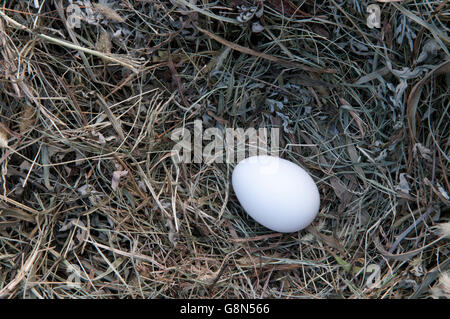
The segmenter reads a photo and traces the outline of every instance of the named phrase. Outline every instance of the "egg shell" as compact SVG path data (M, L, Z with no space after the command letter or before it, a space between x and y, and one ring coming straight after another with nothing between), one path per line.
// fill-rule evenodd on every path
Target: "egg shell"
M318 213L320 205L320 195L317 187L311 176L302 168L296 164L282 158L266 155L248 157L237 164L232 174L232 186L237 197L244 210L257 222L274 231L288 233L297 231L306 227L314 220Z

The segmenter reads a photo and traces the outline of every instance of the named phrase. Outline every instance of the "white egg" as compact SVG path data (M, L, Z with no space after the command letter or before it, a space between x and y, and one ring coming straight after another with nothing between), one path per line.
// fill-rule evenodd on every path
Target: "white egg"
M279 232L295 232L308 226L318 214L320 203L320 197L318 189L312 177L301 167L287 160L276 157L263 155L265 156L253 156L240 161L232 173L232 183L234 191L240 203L246 212L255 220L269 229Z

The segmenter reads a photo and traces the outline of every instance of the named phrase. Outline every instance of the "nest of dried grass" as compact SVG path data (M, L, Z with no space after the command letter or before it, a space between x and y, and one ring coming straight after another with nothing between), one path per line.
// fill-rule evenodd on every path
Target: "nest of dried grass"
M0 9L0 108L1 119L0 298L349 298L416 298L449 296L448 285L449 162L448 39L445 27L447 2L381 3L381 29L366 26L367 1L294 1L286 0L205 2L177 0L165 1L70 1L6 1ZM242 211L229 182L234 163L203 163L175 164L170 155L174 144L169 135L178 128L192 129L194 120L202 119L204 127L281 127L281 156L305 167L317 181L323 202L316 222L306 230L291 234L272 233L252 220Z

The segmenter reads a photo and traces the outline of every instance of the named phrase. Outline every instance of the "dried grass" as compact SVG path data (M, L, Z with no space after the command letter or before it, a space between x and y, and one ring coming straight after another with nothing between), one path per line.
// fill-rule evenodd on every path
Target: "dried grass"
M68 27L65 11L70 1L51 0L36 9L31 1L4 1L0 10L0 120L1 124L0 275L0 298L427 298L448 296L448 279L449 241L443 234L448 231L450 186L447 175L449 163L448 37L446 1L381 3L382 29L366 27L366 1L312 1L266 0L261 18L254 16L242 24L236 22L251 15L236 5L263 7L262 3L230 2L145 1L123 0L99 1L77 29ZM202 119L205 127L281 127L281 156L305 167L318 183L322 199L319 217L308 229L292 234L273 233L251 220L243 211L232 190L230 180L234 164L175 164L169 156L174 144L169 135L177 128L193 129L195 119ZM265 30L252 26L257 21Z

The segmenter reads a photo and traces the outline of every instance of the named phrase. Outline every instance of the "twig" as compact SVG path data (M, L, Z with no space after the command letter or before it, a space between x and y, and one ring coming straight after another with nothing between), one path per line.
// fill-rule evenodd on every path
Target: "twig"
M99 248L102 248L110 251L120 255L132 258L134 258L150 262L151 263L161 269L164 269L165 267L156 261L152 258L151 257L139 254L131 253L123 251L119 249L113 248L90 240L86 240L86 242L90 243Z
M39 215L40 213L40 212L21 203L9 198L8 197L1 194L0 195L0 199L5 201L22 209L31 213L35 215Z

